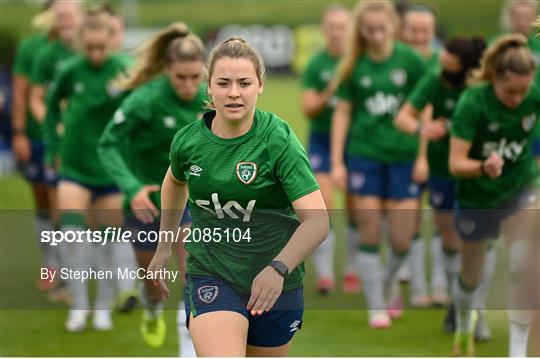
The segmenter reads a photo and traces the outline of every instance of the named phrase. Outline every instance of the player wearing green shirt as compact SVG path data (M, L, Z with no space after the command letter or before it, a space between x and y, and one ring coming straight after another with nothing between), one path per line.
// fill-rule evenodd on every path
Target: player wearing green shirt
M431 286L431 297L428 293L428 287L426 279L425 254L425 247L426 237L419 235L426 232L421 230L419 220L417 229L412 241L409 256L397 274L400 280L410 280L411 288L409 293L411 305L415 307L426 307L433 303L446 303L447 297L445 292L446 282L441 262L438 258L442 256L441 236L435 235L430 241L432 256L435 260L430 261L432 265ZM436 46L436 16L427 6L415 5L407 9L402 18L402 22L400 39L419 53L424 60L426 71L436 71L439 67L439 50ZM427 141L421 138L413 170L412 177L415 183L419 184L422 191L425 187L428 178L427 167ZM421 118L430 117L431 107L427 106L423 111ZM418 211L422 211L419 205Z
M205 50L201 40L194 34L190 33L184 23L172 25L151 39L150 43L163 46L151 46L143 52L139 61L143 65L134 71L123 86L125 90L134 90L125 100L106 127L100 141L99 154L104 167L125 195L125 207L132 209L123 226L137 237L136 232L159 230L159 219L155 218L159 214L160 204L160 185L170 164L169 153L172 140L177 131L197 120L204 111L206 99L206 86L202 84L204 76L204 64ZM151 280L147 280L140 296L145 307L140 329L145 342L152 347L163 346L166 336L166 328L162 310L162 299L159 290L152 284ZM138 242L133 243L139 268L147 269L157 246L155 242ZM193 347L183 320L179 329L187 331L181 338L181 356L194 356L195 352L188 349ZM188 229L191 219L187 210L181 222ZM161 67L155 65L152 59L164 58ZM183 263L184 253L181 249L177 254ZM181 302L179 310L184 313L184 306ZM179 271L184 272L182 264ZM127 140L127 152L124 145Z
M113 181L104 170L97 155L98 140L106 124L121 103L122 93L114 84L114 80L125 70L124 63L116 56L110 54L110 40L112 32L108 15L99 10L89 10L85 15L80 30L81 43L84 53L69 60L56 75L48 96L46 117L44 127L44 139L48 149L48 163L52 166L59 166L58 205L60 212L60 229L64 231L83 231L91 224L98 228L119 225L119 214L110 210L118 210L121 206L121 196ZM97 260L96 267L101 270L108 269L107 264L112 258L112 246L98 245L96 256L90 254L94 252L87 242L73 244L62 244L59 249L65 253L65 267L75 270L89 270L91 257ZM86 318L89 312L89 303L87 283L74 278L67 281L74 299L66 323L66 329L71 332L83 331L86 326ZM110 280L100 280L97 284L99 289L96 297L93 320L93 327L98 330L112 330L110 306L114 292L114 283ZM62 141L58 141L57 124L61 121L63 125ZM65 100L67 105L60 118L60 102ZM99 211L86 211L90 209L99 209Z
M176 232L178 217L188 199L192 210L193 224L186 240L188 281L188 290L185 294L189 328L198 356L285 356L289 349L291 337L301 327L303 307L302 284L304 259L328 236L328 218L320 191L304 150L287 123L271 113L256 109L257 96L262 93L264 68L258 53L241 38L230 38L217 46L208 57L209 80L208 91L215 111L205 114L204 119L187 126L178 132L171 146L171 164L163 182L161 198L162 205L161 230ZM171 241L161 241L148 270L154 271L166 268L170 252ZM169 295L164 279L157 278L154 282L164 294Z
M462 239L462 263L458 283L455 292L457 328L453 348L455 355L474 354L472 335L475 317L472 311L472 296L482 277L481 266L485 260L489 239L497 238L501 229L509 243L509 261L512 280L509 288L510 356L526 356L527 338L530 327L531 314L519 309L528 308L523 295L523 263L527 263L528 245L531 239L538 236L534 231L536 219L534 210L518 210L536 205L537 195L532 185L538 171L531 148L532 141L540 112L540 90L533 82L536 66L525 37L521 35L506 35L498 39L484 54L481 67L475 75L475 80L484 82L465 91L459 101L452 121L449 168L452 175L457 177L457 189L458 211L456 215L456 225Z
M428 186L430 193L430 204L435 211L434 218L438 231L442 238L441 248L442 252L439 256L433 256L432 261L439 260L448 281L444 281L445 286L438 290L446 296L451 290L452 279L457 275L459 268L459 257L458 252L460 244L459 236L453 227L454 219L453 210L455 206L455 183L448 170L449 137L448 129L452 119L455 106L465 87L466 76L479 64L480 58L485 47L485 41L479 38L471 38L457 37L449 40L441 52L441 69L427 72L417 85L396 117L395 122L396 126L406 133L419 135L428 142L427 155L429 173ZM445 330L453 333L455 326L453 308L451 304L445 323ZM485 321L481 320L478 327L477 339L488 340L489 332L484 325ZM422 111L430 105L430 118L422 120ZM485 263L495 263L494 257L490 260ZM432 283L432 294L436 288ZM489 254L495 256L494 250Z
M361 235L361 243L357 260L370 312L369 323L372 328L385 328L391 325L389 313L396 318L402 314L400 291L388 291L390 308L388 312L383 293L384 282L388 289L397 270L406 256L416 228L416 211L402 211L418 208L418 187L412 180L413 163L416 157L418 144L416 136L404 134L393 126L393 120L402 103L413 88L424 71L424 64L419 55L407 46L394 40L393 34L397 24L397 16L392 1L360 1L353 13L355 35L351 39L339 73L338 104L333 116L332 141L332 176L336 184L343 188L347 187L353 195L353 204ZM381 237L383 210L389 209L390 238L393 248L386 281L383 280L379 251Z
M337 101L335 94L337 84L334 75L338 63L344 49L347 29L350 19L350 14L345 7L338 5L332 5L324 12L321 27L326 43L326 47L311 58L303 75L303 82L302 107L310 125L308 151L310 162L315 172L317 181L321 187L321 191L327 208L332 208L334 188L330 176L330 132L332 115ZM332 231L329 236L317 250L313 257L315 268L317 272L317 290L322 294L328 294L334 287L335 278L334 263L336 240L335 235ZM349 225L347 229L347 246L343 282L343 291L349 293L358 293L361 288L356 270L354 253L358 242L358 238L354 226Z

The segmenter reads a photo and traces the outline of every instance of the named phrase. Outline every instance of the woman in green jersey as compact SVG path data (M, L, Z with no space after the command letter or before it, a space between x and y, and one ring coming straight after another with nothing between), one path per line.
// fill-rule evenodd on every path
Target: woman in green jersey
M53 228L51 213L52 206L48 195L43 158L44 149L40 125L28 110L31 72L36 58L35 54L52 41L55 35L55 24L48 24L49 29L24 39L18 45L13 68L13 103L12 128L13 132L12 145L14 155L19 166L25 177L31 185L35 208L37 208L34 225L39 238L40 233L45 230L49 230ZM58 251L47 244L40 243L41 259L41 266L52 272L59 267ZM43 290L50 290L50 297L63 292L59 289L53 288L58 284L58 280L53 282L38 278L38 289ZM48 1L45 6L45 10L35 17L51 13L54 2Z
M99 150L100 157L105 168L125 195L125 207L132 209L132 214L125 221L125 227L133 232L159 230L160 184L170 163L168 155L173 137L178 130L195 121L203 113L206 99L206 87L203 83L205 50L201 40L194 34L190 33L186 25L182 23L175 23L153 36L142 49L139 59L139 66L122 86L126 90L133 91L124 101L106 128L101 138ZM145 309L140 329L144 339L150 346L157 347L163 345L165 338L165 322L161 310L162 304L160 291L153 285L151 280L146 280L141 296ZM157 242L137 242L132 243L135 250L137 261L141 268L147 268L157 247ZM181 223L189 227L190 219L187 211ZM178 257L183 264L183 250ZM124 151L126 140L130 151ZM190 344L182 342L182 349ZM184 311L183 303L179 310Z
M434 217L438 233L441 235L443 252L441 260L449 285L457 274L459 267L459 258L458 253L460 245L459 236L454 227L454 217L453 210L455 206L454 181L448 170L449 137L448 130L455 106L466 85L466 76L471 70L479 65L480 58L485 47L485 40L478 38L472 38L457 37L449 40L440 54L441 69L428 72L417 85L395 119L395 126L406 133L419 135L422 140L429 141L426 154L428 163L429 173L428 186L430 194L429 198L431 207L435 210ZM454 314L451 306L445 327L450 332L454 332ZM427 120L421 120L421 114L427 106L431 107L430 116ZM487 339L488 334L485 330L478 336ZM494 263L496 258L491 258L490 262ZM446 286L442 292L448 292Z
M349 43L338 72L340 84L337 94L339 99L333 118L332 139L332 176L336 184L343 188L348 187L353 194L353 204L361 235L360 252L356 255L369 309L369 325L375 328L385 328L391 326L390 315L395 318L402 314L400 290L388 290L388 309L384 297L383 282L389 288L395 277L395 273L406 256L416 228L419 189L412 179L412 171L418 145L416 136L401 133L393 125L393 118L402 103L424 71L424 63L417 53L403 44L394 41L394 35L397 25L397 15L392 1L360 1L353 13L352 32ZM379 247L382 236L383 217L385 210L388 215L390 239L392 250L385 281L380 260Z
M485 53L480 68L472 77L479 84L465 91L460 98L452 120L449 161L449 170L457 179L457 200L456 227L462 239L461 267L454 293L457 315L457 327L453 349L455 355L474 354L473 331L476 316L472 309L473 294L481 280L489 241L497 238L501 230L508 242L510 271L512 278L509 290L510 356L526 356L527 340L530 327L531 314L524 310L528 296L523 294L524 268L528 257L530 240L535 237L534 228L536 210L519 210L537 205L537 194L533 184L538 172L531 147L540 109L540 89L533 82L536 67L533 56L527 45L527 39L521 35L507 35L498 39Z
M304 271L303 262L328 235L328 218L321 193L303 148L287 123L275 115L256 108L257 97L263 92L264 68L259 54L241 38L230 38L213 49L208 60L208 91L214 110L206 113L203 119L185 127L176 134L170 153L171 164L163 182L161 197L162 207L161 230L176 233L180 214L189 198L193 221L189 235L180 232L179 237L186 241L188 289L185 294L189 328L198 356L283 356L287 354L292 336L301 327L303 308L302 284ZM166 269L172 242L161 240L148 271L153 274ZM169 293L165 280L159 276L153 281L167 297Z
M327 208L332 208L334 187L330 175L330 132L332 115L337 99L335 95L337 84L333 79L335 70L345 46L347 29L350 21L349 11L343 5L332 5L324 12L321 28L326 40L326 47L311 58L303 75L302 107L310 122L310 129L308 151L309 158L322 192ZM322 294L328 294L334 287L334 261L336 242L335 234L332 230L329 236L317 250L312 258L317 272L317 290ZM346 261L343 282L343 290L348 293L358 293L360 289L359 277L356 273L355 258L355 252L358 240L355 226L348 225L346 242L347 240Z
M47 110L44 127L44 138L47 148L46 160L49 166L58 166L59 181L58 186L58 206L60 213L59 226L64 232L83 231L91 225L97 229L109 226L117 226L121 221L120 216L110 214L121 207L121 196L112 179L108 176L98 158L97 149L98 140L107 122L121 103L122 96L120 90L113 85L113 80L125 70L124 61L110 54L110 39L112 34L108 15L100 11L89 10L79 30L80 42L83 49L83 55L75 56L64 65L55 78L48 97ZM84 241L80 243L62 243L59 247L63 254L65 266L70 269L83 271L89 268L91 258L99 261L97 267L102 268L106 266L104 262L110 260L111 246L95 245ZM73 332L85 329L89 305L87 282L68 277L68 282L73 298L73 303L66 322L66 329ZM93 320L94 329L107 330L112 328L109 308L114 289L112 280L99 280ZM57 130L60 120L63 125L61 142ZM65 110L61 112L60 103L67 102ZM96 256L90 254L93 250L100 251Z

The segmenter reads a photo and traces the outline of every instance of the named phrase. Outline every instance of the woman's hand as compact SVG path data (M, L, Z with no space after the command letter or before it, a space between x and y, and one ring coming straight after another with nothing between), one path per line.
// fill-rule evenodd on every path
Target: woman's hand
M484 172L489 178L494 179L498 177L502 174L502 170L504 165L504 160L497 152L493 152L486 160L482 162L481 166L482 166Z
M155 218L159 217L159 211L150 199L150 193L160 191L160 185L147 185L142 187L139 191L133 198L130 204L133 211L135 217L140 221L146 224L153 222Z
M282 291L284 282L284 278L279 274L276 271L273 267L267 266L254 278L251 290L251 296L247 305L247 309L251 311L251 315L261 315L263 312L271 310Z
M155 273L153 281L154 286L158 288L165 299L169 298L169 290L166 281L157 274L161 271L162 273L167 267L168 260L169 258L169 254L164 253L158 250L157 250L154 255L147 269L147 272L151 272Z
M426 183L429 177L429 167L427 158L424 156L419 156L415 161L413 168L412 175L412 179L414 183L421 184Z
M435 141L439 140L444 137L448 134L447 120L443 119L435 119L435 120L424 123L421 130L421 136L425 139L431 141Z
M12 140L12 145L15 157L18 162L24 164L29 162L31 158L32 151L30 142L26 134L20 133L14 133Z
M343 190L347 190L347 186L348 172L346 166L342 163L336 165L332 165L331 172L331 178L335 186Z

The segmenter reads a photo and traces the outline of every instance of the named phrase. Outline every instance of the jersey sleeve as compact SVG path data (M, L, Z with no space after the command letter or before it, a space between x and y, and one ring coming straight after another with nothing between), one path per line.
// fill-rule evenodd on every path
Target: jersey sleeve
M14 74L24 76L27 78L30 78L32 69L32 64L31 59L28 52L28 39L26 39L21 42L16 51L14 62L13 69Z
M273 136L272 142L268 148L270 157L273 161L272 165L274 176L278 180L291 203L296 200L319 189L319 187L312 169L309 163L307 155L303 147L298 139L288 125L284 125L280 128L278 128Z
M407 99L413 107L418 111L422 111L427 104L433 102L433 96L435 93L435 83L436 78L434 74L430 72L425 74L417 83Z
M39 50L37 54L30 73L30 80L32 84L37 85L41 85L43 86L47 84L47 81L51 80L48 68L49 64L47 59L48 47L44 47L40 52Z
M336 97L337 95L338 99L351 102L353 100L354 96L354 88L352 79L352 74L342 81L340 83L336 92Z
M451 136L460 138L469 142L472 142L476 134L478 126L479 117L477 108L479 105L470 91L469 89L461 96L455 109L451 124Z
M171 172L178 181L182 182L186 182L185 170L188 164L185 155L185 151L182 150L182 145L186 138L184 128L178 131L174 137L172 142L169 155Z
M308 64L303 74L302 79L302 85L304 90L314 90L319 91L321 90L319 81L318 76L316 63L313 58Z
M133 173L127 164L122 154L121 147L125 139L129 137L143 123L148 119L150 114L147 105L135 97L128 97L116 112L106 126L99 141L98 152L101 162L108 174L111 176L130 202L133 198L145 184L141 183Z
M427 66L425 62L417 53L413 51L410 56L408 74L408 81L410 81L412 86L411 88L414 88L418 82L424 75L426 71Z
M54 161L58 153L59 145L59 137L57 131L57 126L60 119L61 112L60 105L61 100L68 97L68 91L69 73L66 71L60 71L55 78L49 89L46 100L47 110L44 121L43 132L43 136L46 147L45 162L49 165L54 165Z

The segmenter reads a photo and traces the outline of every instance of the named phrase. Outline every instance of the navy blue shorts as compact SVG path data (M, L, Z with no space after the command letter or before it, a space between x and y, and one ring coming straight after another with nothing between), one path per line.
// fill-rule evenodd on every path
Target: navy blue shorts
M413 162L389 164L382 163L370 160L364 158L348 156L347 161L347 166L349 173L349 191L357 195L364 196L374 196L383 199L395 200L412 199L420 198L420 190L418 185L412 181Z
M454 210L456 206L455 187L455 181L451 178L439 177L435 176L431 176L428 181L428 185L430 192L430 197L429 199L431 207L436 210L446 211L450 210Z
M93 202L102 197L115 194L120 193L120 189L115 185L105 185L101 186L91 185L86 184L67 176L60 176L58 181L63 181L75 183L85 188L90 191L91 195L91 201Z
M533 151L536 157L539 157L540 155L540 139L538 139L534 141L533 146Z
M34 183L44 183L54 187L57 181L56 171L50 168L46 168L44 164L44 151L45 151L43 142L39 141L31 141L31 156L28 162L29 163L21 164L20 169L27 181Z
M160 219L155 217L154 222L146 224L140 221L136 218L131 215L125 217L123 228L129 231L133 234L132 235L133 241L131 242L133 247L137 250L144 251L155 251L158 245L158 241L149 241L145 238L143 239L139 237L138 233L142 231L147 233L151 231L158 233L160 226ZM191 223L192 221L190 213L189 208L186 207L181 220L180 225ZM184 236L180 236L183 238Z
M538 199L538 189L527 189L517 195L506 204L497 209L477 209L459 208L459 200L456 209L455 220L455 224L458 232L464 241L476 241L488 239L497 239L500 235L501 223L507 218L520 209L525 208L536 203Z
M330 173L330 139L329 135L318 134L316 133L311 133L310 135L308 149L309 160L312 167L315 173L319 172L326 173Z
M260 347L277 347L287 344L298 330L301 329L304 305L303 298L303 288L296 288L282 292L275 304L273 309L260 315L252 316L246 308L250 295L238 292L231 284L217 277L193 275L188 275L185 293L184 295L187 320L186 324L189 328L189 320L190 314L194 317L206 313L218 311L227 311L236 312L246 317L249 322L247 344Z

